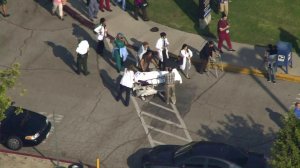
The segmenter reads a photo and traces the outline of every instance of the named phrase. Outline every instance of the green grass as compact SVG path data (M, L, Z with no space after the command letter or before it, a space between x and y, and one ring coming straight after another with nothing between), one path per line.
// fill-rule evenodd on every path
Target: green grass
M231 37L232 41L251 44L264 45L271 43L275 43L279 40L288 41L292 43L294 48L299 55L300 51L299 47L300 43L300 0L233 0L229 5L229 16L228 18L231 25ZM148 0L149 4L148 10L148 14L151 20L180 30L209 37L217 37L217 23L220 17L220 12L218 14L217 5L213 2L217 0L211 0L213 9L212 14L212 20L209 26L204 30L199 30L198 22L198 6L199 0ZM134 0L128 0L132 2Z

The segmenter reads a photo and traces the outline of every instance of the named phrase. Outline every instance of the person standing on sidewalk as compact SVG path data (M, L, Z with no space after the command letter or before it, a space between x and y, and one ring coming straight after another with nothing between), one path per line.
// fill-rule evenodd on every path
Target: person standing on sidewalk
M148 2L145 0L134 0L134 15L136 20L138 20L139 9L140 10L142 11L142 19L145 21L149 21L148 15L147 14L147 10Z
M82 40L78 45L78 46L76 50L77 54L77 74L81 75L79 74L82 72L85 76L89 74L88 70L87 69L87 61L89 48L89 44L87 40Z
M227 0L219 0L220 12L224 12L226 15L227 16L228 16L229 8L229 1Z
M118 33L116 39L115 37L114 43L115 47L113 51L113 54L115 58L116 66L118 72L120 72L123 68L122 66L125 61L126 61L128 54L128 52L126 46L128 43L128 42L125 37L122 33ZM122 61L121 59L122 57Z
M266 52L266 61L267 61L266 63L268 75L268 77L267 81L270 82L276 83L276 67L275 63L276 65L277 53L277 47L274 45L269 44L268 47L267 51Z
M172 104L176 104L175 86L175 73L171 71L174 70L170 67L167 68L168 73L165 76L165 100L168 105L170 102L170 98L172 102Z
M104 44L104 40L107 36L107 30L106 25L105 21L106 22L105 18L101 18L100 20L100 24L94 29L94 33L95 31L97 34L97 38L98 42L97 47L97 51L99 54L103 56L103 51L105 46Z
M235 51L232 47L232 46L229 33L229 28L230 28L229 24L227 20L227 15L224 13L222 13L222 18L219 20L217 29L218 33L218 37L219 39L218 44L218 48L221 53L223 53L221 47L222 49L222 47L224 39L227 43L229 49L227 50L231 51Z
M64 17L63 10L63 4L62 0L53 0L53 2L52 15L55 15L55 13L58 7L59 12L59 16L61 20L64 20L63 15Z
M105 0L100 0L99 4L99 8L103 13L104 11L104 1L105 1L105 9L110 12L112 12L111 8L110 7L110 0Z
M7 12L7 7L6 3L7 5L7 0L0 0L0 4L2 11L3 18L4 17L6 17L10 16Z
M168 61L169 57L168 52L168 48L169 44L166 33L165 32L161 32L163 33L160 33L160 38L157 40L156 47L158 54L160 62L159 60L159 66L161 70L165 70L166 66L166 62Z
M116 99L118 102L121 99L122 95L122 94L125 90L126 94L125 103L124 102L125 106L129 106L130 98L130 94L133 87L134 81L134 74L133 67L132 65L127 68L125 68L123 76L120 82L120 88L117 96Z
M90 0L88 8L88 12L90 21L94 22L93 21L94 18L97 19L97 15L99 10L99 7L98 0Z
M140 65L140 61L142 60L143 56L149 49L149 43L145 41L145 43L144 41L137 52L136 65L138 68Z
M184 74L185 74L186 78L190 79L189 75L189 71L191 67L191 59L193 55L192 51L188 48L187 44L183 44L182 48L181 49L180 54L179 54L182 60L182 65L181 63L180 68Z
M126 10L126 0L112 0L113 4L116 5L118 3L122 3L121 6L122 4L122 8L125 12Z
M201 62L200 73L202 74L203 72L207 72L207 67L209 59L214 55L212 54L216 54L216 49L215 51L214 42L212 41L208 41L210 42L207 42L200 52L200 58Z

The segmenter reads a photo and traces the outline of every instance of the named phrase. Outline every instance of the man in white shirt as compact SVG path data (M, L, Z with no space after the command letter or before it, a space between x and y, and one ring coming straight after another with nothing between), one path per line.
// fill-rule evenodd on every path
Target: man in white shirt
M104 44L104 39L107 35L107 30L106 25L105 21L106 22L105 18L101 18L100 20L100 24L94 29L94 32L97 33L97 38L98 42L97 47L97 52L103 56Z
M77 74L80 74L82 72L85 76L89 74L89 73L87 69L87 61L89 48L89 44L87 40L81 40L80 44L79 42L77 49L76 47L77 57Z
M133 66L131 65L130 67L126 68L125 68L123 76L120 82L120 89L116 98L117 102L118 101L121 99L122 95L123 92L126 91L125 106L129 106L130 96L131 91L133 87L134 81L134 75Z
M158 53L159 59L160 60L159 63L159 67L163 70L165 70L166 61L169 59L168 50L169 43L167 37L165 36L167 36L165 32L164 32L160 33L160 35L161 37L157 40L156 47Z

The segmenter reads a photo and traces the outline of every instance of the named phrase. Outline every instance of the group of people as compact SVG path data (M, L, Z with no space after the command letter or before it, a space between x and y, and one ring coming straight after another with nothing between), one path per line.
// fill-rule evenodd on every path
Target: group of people
M110 6L110 0L91 0L87 0L87 2L89 18L93 23L94 20L92 19L97 19L97 15L100 9L103 13L105 8L106 11L112 12L112 10ZM141 15L143 20L146 21L150 20L149 19L147 13L147 8L148 4L147 0L134 0L134 17L137 21L138 19L139 12ZM120 4L122 9L125 11L126 11L126 0L112 0L112 3L115 5ZM105 1L105 5L104 6L104 1ZM141 10L141 13L140 12Z

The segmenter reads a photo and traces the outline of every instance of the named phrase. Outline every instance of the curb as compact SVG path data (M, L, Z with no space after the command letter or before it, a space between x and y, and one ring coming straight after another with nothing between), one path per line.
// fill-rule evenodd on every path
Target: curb
M224 71L229 72L238 73L248 75L253 75L261 77L263 77L267 76L267 72L265 70L261 70L256 68L247 68L239 66L223 63L223 65ZM95 24L86 19L80 14L73 10L72 7L67 6L69 5L65 5L63 9L66 12L73 18L83 25L92 30L94 29ZM279 79L293 82L300 83L300 76L296 76L282 73L278 73L277 75L276 73L276 78ZM107 34L107 36L110 40L111 41L115 38L109 34ZM194 64L200 64L200 60L195 61L194 59L192 62Z
M5 153L19 155L30 157L41 159L46 160L52 160L61 162L71 164L77 163L78 162L70 161L71 160L56 159L54 158L41 156L32 154L24 153L13 151L6 150L2 149L0 149L0 153ZM89 168L94 168L96 167L86 164L82 163L83 165L88 167Z

